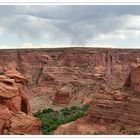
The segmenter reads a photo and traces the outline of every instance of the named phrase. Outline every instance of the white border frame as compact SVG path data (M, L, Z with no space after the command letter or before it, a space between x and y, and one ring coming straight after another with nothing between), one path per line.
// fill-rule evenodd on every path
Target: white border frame
M113 1L109 0L0 0L0 5L140 5L140 0L111 0ZM113 138L121 140L122 139L131 140L135 138L140 138L140 135L0 135L0 138L9 140L9 138L15 140L15 139L24 138L27 140L36 139L40 138L43 139L50 138L59 140L66 139L66 138L69 139L77 140L77 138L80 138L81 140L89 138L103 140L108 140Z

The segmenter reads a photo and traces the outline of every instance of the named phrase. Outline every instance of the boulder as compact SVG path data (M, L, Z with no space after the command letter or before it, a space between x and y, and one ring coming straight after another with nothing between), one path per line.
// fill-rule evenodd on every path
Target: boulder
M0 76L0 97L4 99L10 99L11 98L19 95L18 90L15 84L15 80L13 79L11 79L5 75L1 75L3 76Z
M38 119L26 114L23 112L18 112L16 115L11 117L7 123L6 129L7 128L5 131L5 134L16 135L39 135L41 134L41 130L40 125L41 125L39 120Z
M24 89L24 82L26 78L17 72L17 76L16 74L16 70L11 70L8 74L0 76L0 134L24 134L32 134L30 135L37 134L41 134L40 125L41 125L39 120L37 118L33 117L29 102L29 98L28 94ZM14 72L14 76L9 74L13 74Z
M11 111L16 114L17 112L21 111L21 100L20 96L15 96L15 97L5 100L4 99L2 104L5 106Z
M84 105L89 105L91 103L91 99L87 98L89 97L84 97L82 103Z
M9 109L6 107L0 104L0 134L3 134L6 124L6 123L12 116L12 115Z
M21 72L20 74L16 69L12 69L7 67L2 68L4 69L5 75L13 79L17 82L25 82L26 81L27 83L27 79L22 75L21 76Z

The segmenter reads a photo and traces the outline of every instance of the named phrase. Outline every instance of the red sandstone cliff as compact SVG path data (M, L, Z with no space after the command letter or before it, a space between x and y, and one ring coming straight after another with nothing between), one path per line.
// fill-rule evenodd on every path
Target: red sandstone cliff
M26 85L29 94L32 97L40 95L47 95L47 102L52 103L54 99L57 92L64 87L70 89L69 93L71 104L79 102L79 105L83 101L83 97L89 98L90 100L98 88L115 89L121 88L125 83L129 77L131 65L135 65L139 63L140 51L138 50L132 50L110 49L105 49L83 48L70 48L68 49L48 49L14 50L0 50L0 69L2 70L5 65L7 65L15 68L26 76L29 82ZM34 111L42 108L41 103L40 104L40 108L34 107ZM32 103L35 102L33 98Z
M29 82L25 84L28 92L32 98L41 95L48 95L48 100L45 99L45 103L50 102L50 103L54 102L59 104L63 103L67 104L70 103L79 102L87 103L93 97L90 107L85 117L65 125L59 127L54 134L133 134L135 133L140 134L139 128L140 120L139 104L140 80L139 76L140 50L131 50L109 49L76 48L72 48L70 49L51 49L19 50L4 50L0 51L0 69L2 72L5 65L7 65L16 69L26 76ZM16 82L12 77L9 80L8 75L0 80L1 90L8 93L4 96L1 91L0 94L7 101L0 100L2 103L0 112L4 112L0 119L1 124L0 129L1 133L17 133L17 127L13 125L15 121L17 122L20 120L26 116L30 121L28 123L32 122L33 117L26 115L30 109L28 105L28 100L23 92L19 95L19 91L25 91L15 89L19 86L14 86ZM33 124L25 133L25 129L18 133L24 134L29 132L35 133L31 131L33 128L38 130L38 125ZM13 117L13 113L20 110L26 114L20 113ZM7 83L13 87L5 86L6 82ZM60 89L66 89L67 94ZM24 99L21 104L17 101ZM61 91L60 95L56 94ZM11 118L6 124L5 122ZM22 124L24 124L24 119L23 119ZM4 84L5 88L2 88ZM41 109L41 105L38 109Z
M128 82L131 83L126 87L122 87L122 89L114 90L100 90L95 94L93 98L89 109L86 115L82 118L74 122L64 125L60 126L57 130L55 130L54 134L73 134L71 135L78 134L115 134L140 134L140 109L139 111L140 103L140 66L135 66L131 68L130 78Z
M23 76L17 71L12 69L12 70L5 67L4 68L4 73L0 75L0 134L19 134L17 135L24 134L41 134L40 127L40 123L38 119L33 117L32 114L31 107L30 109L28 94L25 92L24 87L24 83L26 82L26 78Z

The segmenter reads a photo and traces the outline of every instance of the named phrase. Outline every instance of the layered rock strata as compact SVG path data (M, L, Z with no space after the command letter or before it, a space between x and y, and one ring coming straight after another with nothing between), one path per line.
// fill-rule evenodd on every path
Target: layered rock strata
M74 87L77 84L83 85L84 84L90 84L94 83L98 81L102 82L109 81L108 86L113 87L121 87L128 76L130 72L130 65L133 63L137 63L140 54L139 50L130 50L108 49L76 48L69 49L54 49L50 50L46 49L24 50L4 50L0 52L0 59L1 57L0 64L2 70L3 65L10 65L15 68L16 68L26 76L29 81L28 86L29 91L30 89L30 93L34 96L39 94L48 93L55 88L60 89L65 85L71 83ZM47 84L48 88L45 88Z
M99 90L94 96L91 102L90 107L86 115L82 118L72 123L60 126L54 133L55 134L140 134L140 109L139 111L140 103L140 74L139 76L140 71L140 67L138 66L136 67L132 67L131 70L132 68L130 75L131 75L129 81L126 82L129 83L130 87L122 87L121 89L115 90Z
M60 92L60 90L57 94L56 92L53 102L53 104L58 105L68 105L70 102L70 97L69 93Z
M98 88L102 88L111 89L116 89L120 88L126 84L125 82L129 76L131 67L131 65L136 65L140 60L140 51L138 50L109 49L85 48L66 48L68 49L62 48L64 49L36 49L14 50L0 50L0 70L6 65L11 65L11 67L15 68L26 76L29 82L26 85L29 94L32 97L43 95L48 98L49 102L52 103L54 99L54 97L60 89L66 86L71 88L69 92L71 99L70 105L78 101L79 105L82 101L84 96L91 99Z

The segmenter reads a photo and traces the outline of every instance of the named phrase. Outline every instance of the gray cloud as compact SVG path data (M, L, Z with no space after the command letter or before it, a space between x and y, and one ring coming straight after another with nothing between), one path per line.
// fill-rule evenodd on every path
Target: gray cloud
M135 16L140 15L140 6L118 6L91 6L75 6L77 5L71 6L53 6L49 5L39 6L4 6L0 5L0 16L1 20L0 25L0 29L1 34L5 35L9 34L14 35L18 38L30 38L35 39L40 38L54 40L62 41L67 40L73 44L81 44L83 45L96 37L101 34L106 34L114 32L118 30L125 29L126 18L129 14Z

